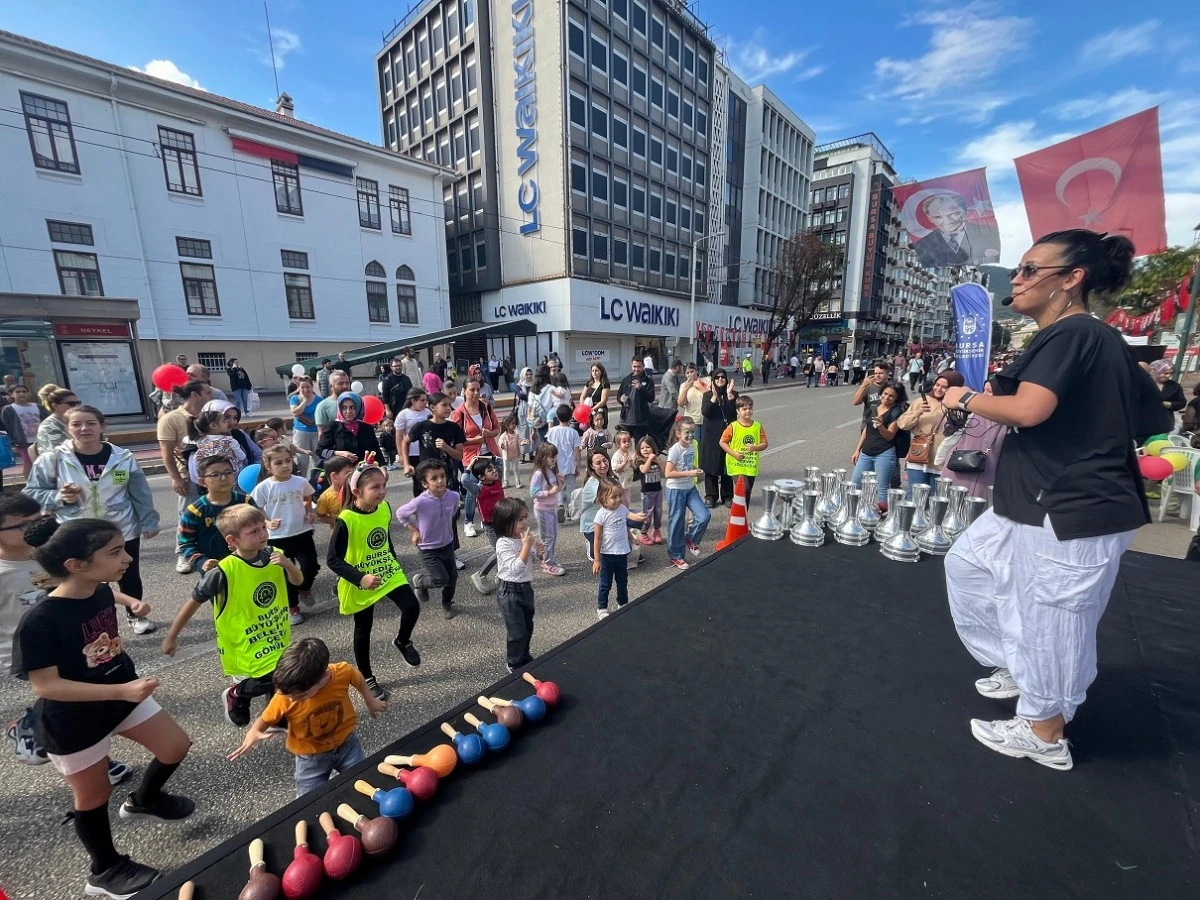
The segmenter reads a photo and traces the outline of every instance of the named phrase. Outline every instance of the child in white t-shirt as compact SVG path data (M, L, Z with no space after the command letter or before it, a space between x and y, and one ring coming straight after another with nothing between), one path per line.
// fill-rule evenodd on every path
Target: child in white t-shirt
M497 502L492 513L492 525L497 536L496 547L496 567L498 583L497 600L506 628L506 662L510 672L532 661L530 649L535 609L532 583L534 558L537 541L529 526L529 508L521 499L509 497Z
M579 462L581 443L580 433L572 426L572 409L568 404L559 405L556 413L557 423L547 431L545 440L558 449L558 470L564 481L563 488L559 500L559 518L562 522L564 505L574 491Z
M303 576L303 582L297 586L288 581L287 585L291 625L297 625L304 621L298 602L310 606L314 603L311 589L319 567L313 532L317 514L312 503L314 491L309 481L294 474L293 458L289 448L277 445L264 451L262 459L262 478L250 494L255 505L261 509L266 517L270 544L297 565Z
M627 520L644 521L646 513L632 514L623 503L623 491L618 483L604 482L598 487L597 498L601 507L596 515L593 527L593 548L594 552L593 573L599 575L597 614L600 619L607 617L609 595L614 580L617 586L617 606L622 607L628 603L628 557L631 551Z

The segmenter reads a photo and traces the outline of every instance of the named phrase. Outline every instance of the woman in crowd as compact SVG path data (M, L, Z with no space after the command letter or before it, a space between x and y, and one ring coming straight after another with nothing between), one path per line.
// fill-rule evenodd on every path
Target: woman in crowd
M1149 364L1149 370L1159 388L1163 406L1171 412L1173 421L1175 415L1185 408L1187 401L1182 386L1172 378L1172 363L1165 359L1159 359Z
M314 391L312 378L304 374L296 379L296 392L288 396L288 402L293 418L292 442L294 446L311 454L315 450L317 441L317 427L315 421L316 408L322 400Z
M874 471L877 475L877 502L886 503L888 491L898 464L896 446L899 430L898 423L906 401L906 391L900 383L892 382L883 388L874 416L865 424L860 433L859 441L851 458L854 465L852 481L858 487L866 471Z
M454 411L449 419L461 427L467 438L463 446L461 463L463 470L461 482L465 490L464 511L465 519L464 534L469 537L476 536L475 518L480 482L471 474L471 464L479 455L488 455L499 459L499 448L495 440L499 432L499 423L490 405L482 399L481 383L475 379L469 379L464 388L464 404Z
M515 414L517 419L521 450L521 462L527 462L532 456L537 434L535 420L530 414L532 409L536 406L537 396L534 390L534 376L531 368L523 367L514 388L515 407ZM537 420L540 420L539 410L534 410Z
M947 370L936 378L931 394L922 395L921 399L913 402L900 416L897 423L900 430L911 432L910 450L907 457L908 487L908 496L911 497L912 488L918 484L932 485L942 472L938 459L938 453L945 437L959 432L967 420L967 415L957 410L947 410L941 401L950 386L961 387L965 383L962 375L954 370Z
M711 389L704 395L701 406L703 423L700 445L700 466L705 474L705 505L711 509L721 503L728 507L732 505L733 491L733 480L726 472L726 455L720 446L720 439L725 429L737 419L735 404L738 394L725 369L719 368L713 373Z
M678 410L679 415L691 418L695 425L695 439L698 444L702 444L704 431L703 424L703 402L707 392L706 387L699 377L698 367L694 364L688 364L685 370L685 375L677 398Z
M368 453L374 453L377 466L382 464L382 453L373 427L362 422L363 400L358 394L348 391L338 395L338 419L323 430L317 445L316 451L319 458L324 461L334 456L340 456L356 463L364 461Z
M66 417L70 410L80 405L80 401L73 391L53 384L42 386L38 393L39 401L48 414L39 425L37 433L36 447L38 454L47 453L64 442L68 437L67 421Z
M587 383L581 390L579 403L589 403L593 409L605 408L608 403L611 386L605 367L601 363L596 363L591 366L589 379Z
M1061 772L1074 763L1064 732L1096 674L1096 633L1116 577L1121 558L1140 526L1151 522L1134 449L1141 438L1170 429L1171 416L1153 379L1139 366L1119 333L1087 312L1090 293L1116 294L1131 278L1134 247L1127 237L1077 229L1047 234L1026 252L1011 276L1014 311L1033 318L1039 331L1021 356L997 375L994 395L951 387L942 402L1010 427L996 471L995 504L960 536L944 561L950 610L958 634L976 660L994 671L974 685L981 695L995 699L1017 699L1016 717L994 721L971 719L972 735L987 747L1006 756L1027 758Z
M262 450L249 434L240 427L242 412L239 407L227 401L212 400L205 408L213 407L215 403L221 405L215 408L221 408L229 427L229 434L241 447L247 458L247 465L261 463Z
M966 487L972 497L977 496L987 498L987 490L994 485L996 468L1008 427L977 414L970 414L961 430L945 438L938 449L938 464L943 467L943 474L952 480L953 485ZM993 394L993 379L989 379L984 386L984 394Z

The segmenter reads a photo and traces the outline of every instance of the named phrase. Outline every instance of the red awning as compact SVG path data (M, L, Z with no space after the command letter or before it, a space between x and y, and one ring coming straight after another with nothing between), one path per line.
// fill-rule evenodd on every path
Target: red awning
M233 149L242 152L252 155L297 165L298 161L297 154L284 150L237 137L231 137Z

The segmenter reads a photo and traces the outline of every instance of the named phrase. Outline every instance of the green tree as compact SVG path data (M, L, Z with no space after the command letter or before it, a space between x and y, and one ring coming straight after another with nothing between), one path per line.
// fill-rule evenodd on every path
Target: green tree
M992 325L991 346L992 352L1007 350L1011 340L1011 335L1008 329L1001 326L997 321L993 320Z
M1200 246L1192 247L1171 247L1161 253L1143 257L1135 261L1133 277L1129 286L1116 298L1099 296L1090 306L1100 317L1105 317L1118 306L1129 307L1131 315L1141 315L1150 311L1160 304L1200 260Z
M845 262L843 253L834 245L824 243L816 233L795 233L784 243L774 269L768 280L765 308L769 311L768 326L763 337L763 353L767 354L779 338L789 330L799 331L811 322L822 305L830 300L832 279L844 272Z

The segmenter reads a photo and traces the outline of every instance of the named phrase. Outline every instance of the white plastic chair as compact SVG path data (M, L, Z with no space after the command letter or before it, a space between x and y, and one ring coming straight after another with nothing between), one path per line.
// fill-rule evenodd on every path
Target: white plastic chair
M1190 439L1190 434L1186 435L1182 434L1173 434L1168 437L1169 442L1175 447L1184 448L1191 448Z
M1195 522L1198 506L1195 490L1195 468L1200 459L1200 450L1173 447L1168 453L1186 455L1189 461L1184 468L1162 482L1163 486L1158 516L1158 521L1162 522L1172 494L1177 493L1186 498L1189 505L1190 519Z

